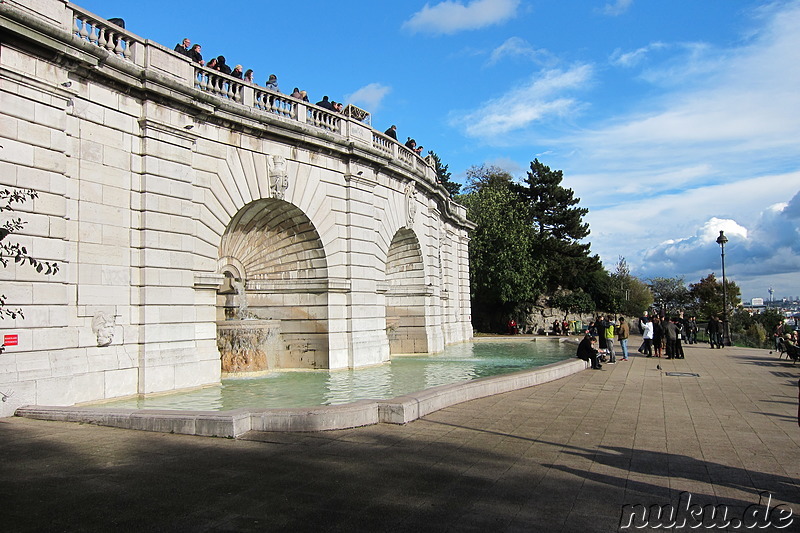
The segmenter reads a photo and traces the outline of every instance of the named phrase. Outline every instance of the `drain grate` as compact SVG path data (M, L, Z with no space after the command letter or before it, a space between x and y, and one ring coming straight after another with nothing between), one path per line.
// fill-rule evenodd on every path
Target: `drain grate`
M684 372L667 372L665 373L667 376L686 377L700 377L700 375L696 373Z

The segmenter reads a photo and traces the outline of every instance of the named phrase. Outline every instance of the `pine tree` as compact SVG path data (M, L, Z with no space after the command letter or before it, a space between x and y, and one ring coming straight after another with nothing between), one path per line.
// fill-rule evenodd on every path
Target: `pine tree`
M429 151L428 155L433 158L438 181L448 192L451 197L460 193L461 188L461 184L455 182L451 180L451 174L448 169L449 165L443 165L439 156L434 151Z
M588 223L583 222L583 217L588 213L588 209L579 207L580 198L575 198L573 190L562 186L563 173L559 170L553 171L535 158L530 167L524 186L519 186L519 192L529 207L532 226L535 230L537 243L536 252L547 265L547 289L584 287L591 282L593 273L603 269L598 255L590 256L590 244L579 242L590 234Z

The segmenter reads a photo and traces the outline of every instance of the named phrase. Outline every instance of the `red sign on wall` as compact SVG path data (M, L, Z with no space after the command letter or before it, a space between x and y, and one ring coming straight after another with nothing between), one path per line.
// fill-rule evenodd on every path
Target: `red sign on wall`
M18 344L18 335L16 334L12 334L8 335L4 335L3 338L3 343L6 347L11 346L17 346Z

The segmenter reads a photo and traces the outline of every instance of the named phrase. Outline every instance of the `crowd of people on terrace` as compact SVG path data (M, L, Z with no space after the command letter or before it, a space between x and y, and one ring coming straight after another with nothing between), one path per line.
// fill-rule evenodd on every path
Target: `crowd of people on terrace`
M192 44L191 39L185 38L175 46L174 51L187 57L195 63L242 80L247 83L255 84L253 69L244 70L242 65L238 64L231 68L227 63L226 59L222 54L205 62L202 55L202 46L197 43ZM344 107L341 102L331 101L327 95L314 105L333 112L343 113ZM280 93L277 76L271 73L264 87L271 91ZM422 157L423 146L418 146L415 139L409 137L404 145L416 154ZM289 96L298 100L310 103L307 92L296 87ZM383 133L397 142L397 125L393 125Z

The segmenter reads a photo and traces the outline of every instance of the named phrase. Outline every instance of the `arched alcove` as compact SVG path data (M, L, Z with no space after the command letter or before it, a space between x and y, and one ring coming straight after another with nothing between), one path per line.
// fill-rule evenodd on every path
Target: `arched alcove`
M390 354L411 353L428 353L428 346L425 319L425 305L428 292L425 282L423 262L420 244L414 232L404 228L397 232L392 241L387 255L386 270L387 289L386 296L386 310L387 332L390 348Z
M234 298L237 308L234 320L269 323L271 327L278 327L279 337L271 349L279 351L273 358L268 357L270 368L328 368L328 300L327 295L328 277L326 256L318 232L307 216L296 206L279 199L261 199L246 205L232 219L224 233L219 251L221 273L229 277L238 271L243 278L232 284L239 291Z

